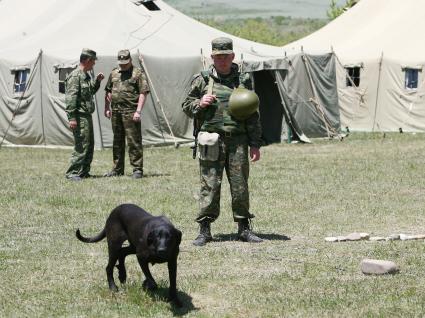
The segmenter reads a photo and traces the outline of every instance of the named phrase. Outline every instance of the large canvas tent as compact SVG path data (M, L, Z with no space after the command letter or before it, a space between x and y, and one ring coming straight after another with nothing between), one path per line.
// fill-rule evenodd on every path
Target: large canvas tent
M342 126L353 130L366 131L406 131L417 132L425 130L424 68L425 58L425 42L417 37L425 27L425 1L411 0L360 0L355 6L320 30L300 40L283 47L288 54L294 54L303 50L311 54L320 54L333 51L337 58L337 80Z
M266 143L279 141L288 124L296 139L307 141L304 130L311 136L331 135L340 128L335 85L335 63L333 55L308 56L301 54L286 58L280 48L261 44L234 37L200 23L180 13L161 1L105 0L1 0L0 6L0 136L9 144L65 146L72 145L72 135L68 128L64 107L64 81L66 74L76 66L82 47L88 47L98 52L98 58L94 72L104 72L107 76L116 63L116 53L123 48L131 49L135 65L144 67L149 77L151 93L142 113L144 144L168 144L192 141L192 123L181 111L181 104L189 88L193 75L209 65L210 40L219 36L227 36L233 39L237 62L244 71L251 72L261 103L262 124ZM103 116L104 100L103 84L95 98L96 108L94 118L95 141L98 148L112 145L112 134L109 121ZM320 79L320 85L312 85L314 76Z

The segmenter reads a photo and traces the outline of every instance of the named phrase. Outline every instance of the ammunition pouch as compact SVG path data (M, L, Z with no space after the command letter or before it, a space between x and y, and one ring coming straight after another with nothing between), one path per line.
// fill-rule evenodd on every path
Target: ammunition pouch
M198 145L198 152L197 152L199 160L213 161L217 161L219 157L219 137L220 137L218 133L211 133L202 131L199 132L197 137Z

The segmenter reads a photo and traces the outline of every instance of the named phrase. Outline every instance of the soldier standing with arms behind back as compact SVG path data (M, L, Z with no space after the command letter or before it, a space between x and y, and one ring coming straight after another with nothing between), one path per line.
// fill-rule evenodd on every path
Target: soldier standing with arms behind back
M106 117L111 118L113 134L113 169L104 175L107 177L119 176L124 175L125 151L125 137L127 137L128 148L130 163L133 167L133 172L132 177L136 179L143 177L143 153L141 127L141 112L145 103L149 89L145 72L139 68L133 66L131 56L129 50L120 50L118 53L118 67L112 70L105 88L106 93L105 98L105 109L104 113Z
M88 49L83 49L81 54L79 67L69 74L66 80L65 97L66 111L69 122L69 126L73 132L74 140L74 151L71 158L71 163L66 173L67 178L74 181L80 181L81 179L90 177L89 173L94 151L94 139L92 115L95 109L93 98L100 86L100 82L104 79L103 73L98 74L95 81L92 80L88 72L92 70L97 59L95 51Z
M252 232L249 220L255 216L249 212L249 202L248 181L249 171L248 150L252 162L260 160L261 128L257 110L244 119L238 119L231 115L229 109L229 99L234 89L239 87L248 89L252 89L249 74L240 73L237 65L233 63L234 56L232 39L226 38L217 38L212 41L212 54L213 64L208 71L203 71L194 78L190 91L182 106L183 110L189 117L194 118L200 123L200 131L198 135L198 154L201 174L200 211L196 219L200 226L200 232L197 238L193 241L193 245L202 246L212 240L210 224L216 220L220 212L220 195L223 173L225 169L229 181L232 200L233 220L238 223L238 239L247 242L261 242L262 240Z

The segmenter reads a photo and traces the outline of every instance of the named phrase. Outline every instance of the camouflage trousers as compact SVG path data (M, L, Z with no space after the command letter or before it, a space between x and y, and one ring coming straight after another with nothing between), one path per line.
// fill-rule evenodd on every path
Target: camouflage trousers
M220 138L219 142L220 150L218 161L210 161L200 160L201 189L200 190L200 211L196 219L197 223L207 219L211 222L217 219L220 213L220 205L221 187L224 169L225 170L230 187L233 216L235 222L245 219L255 217L249 211L249 199L248 182L249 172L248 149L246 136L242 135L238 137L226 138Z
M74 142L74 150L71 157L70 162L70 166L66 172L66 177L70 178L74 176L86 177L89 173L94 151L94 138L92 116L79 114L76 119L77 123L77 127L73 130Z
M130 162L133 168L133 172L139 171L143 173L143 149L142 144L141 123L132 121L134 112L125 113L113 112L111 118L113 134L113 171L119 174L124 174L125 160L125 146L126 144L125 139L127 139L128 150Z

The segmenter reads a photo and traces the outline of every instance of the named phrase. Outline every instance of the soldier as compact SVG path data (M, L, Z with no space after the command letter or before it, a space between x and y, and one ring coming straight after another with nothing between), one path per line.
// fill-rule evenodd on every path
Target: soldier
M99 88L100 84L104 77L103 73L98 74L95 81L92 80L88 72L92 70L97 59L95 51L88 49L83 49L80 58L80 64L74 71L70 73L66 80L65 99L66 111L69 122L69 126L73 132L74 140L74 151L71 158L71 163L69 168L66 173L67 178L74 181L79 181L83 178L90 177L89 171L93 157L94 145L94 138L92 117L95 107L93 97Z
M145 103L149 89L145 72L141 69L133 66L131 56L129 50L120 50L118 53L118 67L112 70L105 88L105 109L104 113L107 118L111 118L113 134L113 169L104 175L108 177L124 175L125 151L125 137L127 137L128 148L130 163L133 167L133 172L132 177L137 179L143 177L143 155L141 125L141 112Z
M249 212L249 202L248 181L249 171L248 150L252 162L260 160L261 130L258 111L256 111L246 119L240 120L230 114L228 104L229 98L235 88L240 87L252 89L251 81L249 74L239 72L237 65L233 63L234 56L232 39L227 38L217 38L212 41L212 54L213 64L208 71L204 71L194 77L190 91L182 106L184 113L200 123L200 132L198 136L198 155L200 163L201 178L200 201L200 211L196 219L200 226L200 232L198 236L192 243L197 246L201 246L212 240L210 224L216 220L220 212L220 195L223 173L225 169L230 186L232 200L233 220L238 223L238 239L247 242L261 242L262 240L253 233L249 221L255 216Z

